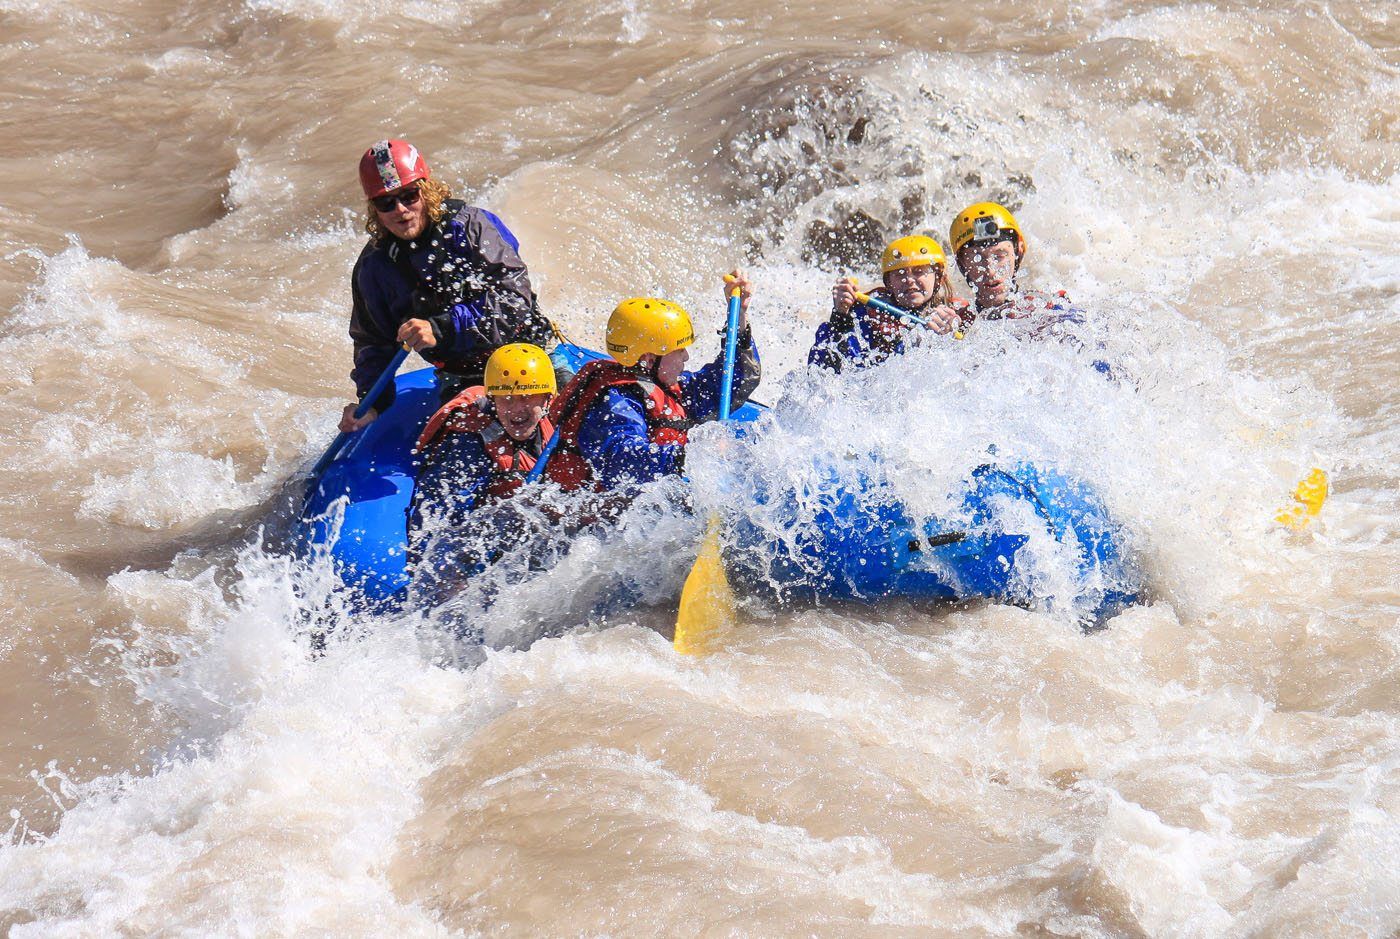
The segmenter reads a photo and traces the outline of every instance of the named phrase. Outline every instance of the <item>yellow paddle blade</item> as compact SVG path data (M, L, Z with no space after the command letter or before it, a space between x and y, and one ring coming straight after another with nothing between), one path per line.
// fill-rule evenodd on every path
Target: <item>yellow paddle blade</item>
M1329 489L1327 473L1319 468L1313 468L1308 474L1296 487L1293 496L1294 504L1287 506L1280 510L1276 518L1279 523L1295 531L1303 529L1320 511L1327 497Z
M689 655L702 655L711 651L721 636L735 622L735 597L726 576L719 542L719 516L711 514L699 553L683 587L673 642L674 649L679 653Z

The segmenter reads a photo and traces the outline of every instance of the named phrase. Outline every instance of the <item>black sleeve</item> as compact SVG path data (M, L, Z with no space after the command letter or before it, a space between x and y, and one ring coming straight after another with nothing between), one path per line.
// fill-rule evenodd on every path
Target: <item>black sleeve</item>
M477 207L467 206L446 226L452 252L464 260L471 272L460 294L460 301L428 317L441 348L450 353L461 355L514 342L548 343L551 333L548 320L540 313L525 263L487 215Z
M732 391L732 398L736 407L747 402L762 381L761 365L752 336L751 326L746 324L738 337L736 361L736 382Z
M352 309L349 331L353 344L353 366L350 376L355 385L357 396L362 400L397 352L397 325L391 322L392 317L377 295L376 284L362 285L362 276L365 272L365 261L369 251L368 245L358 258L352 272ZM391 381L372 406L381 414L392 404L395 396L395 384Z

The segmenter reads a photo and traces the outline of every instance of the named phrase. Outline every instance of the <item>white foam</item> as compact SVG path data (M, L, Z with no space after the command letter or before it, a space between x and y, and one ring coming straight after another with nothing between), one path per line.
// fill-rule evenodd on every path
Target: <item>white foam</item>
M1130 39L1149 65L1240 43L1242 14L1190 7L1102 24L1082 47L1046 57L1000 51L904 55L866 63L847 85L799 89L753 72L714 91L744 105L715 156L709 128L695 149L751 186L760 249L754 319L780 424L741 445L702 429L688 463L700 509L736 507L746 484L808 481L815 461L870 469L877 450L896 489L919 514L948 513L968 471L988 454L1052 463L1093 484L1140 548L1160 603L1129 611L1089 639L1060 610L851 608L790 614L752 605L726 653L682 661L631 606L668 602L688 566L695 521L643 505L613 543L585 537L553 572L511 589L489 612L467 591L458 610L495 645L533 647L460 656L471 672L440 664L458 651L433 631L449 617L369 617L355 610L323 558L306 565L250 549L228 566L187 554L168 571L115 574L102 603L131 617L121 676L176 732L143 767L86 783L46 777L68 809L57 832L0 849L0 907L25 919L13 935L392 933L433 935L468 929L571 931L670 933L704 923L739 932L868 930L1119 935L1394 933L1398 913L1393 676L1400 646L1387 579L1395 558L1394 424L1386 389L1350 389L1371 377L1355 342L1388 343L1397 308L1395 185L1319 160L1289 165L1288 150L1220 109L1228 94L1181 105L1170 73L1096 75L1113 43ZM261 500L329 429L330 403L267 390L245 397L250 355L232 330L209 330L171 282L72 247L48 259L34 294L7 320L8 402L50 397L15 421L7 469L43 477L94 522L166 533ZM1070 346L1018 343L979 326L962 343L936 342L857 378L817 380L798 375L835 275L801 260L806 224L858 206L890 222L915 187L925 191L915 224L941 236L954 209L1005 190L1030 235L1029 285L1067 288L1089 313L1087 335L1131 380L1110 385ZM566 250L616 279L707 286L681 298L708 327L719 322L718 287L695 260L741 250L697 191L676 207L587 155L540 154L533 126L516 149L591 214L582 233L647 213L616 257ZM295 186L250 131L229 182L233 220L171 244L169 261L220 263L199 250L243 226L288 237L314 267L327 252L346 270L356 222L289 235L254 192ZM500 5L252 0L253 31L279 15L329 22L363 49L498 10ZM1333 470L1339 489L1309 533L1284 534L1271 519L1298 476L1316 462ZM669 111L692 103L651 90L684 78L687 60L618 99L638 139L666 138ZM655 40L665 10L609 1L572 12L625 44ZM343 310L267 314L343 343ZM35 571L72 586L28 546L0 543L22 581ZM644 575L644 588L613 618L591 616L617 584ZM1064 560L1045 542L1028 559L1052 593ZM199 55L172 49L152 66L173 75L204 68ZM598 293L575 315L593 327L616 298ZM868 115L866 145L828 129ZM789 97L774 109L748 95L766 81ZM309 656L311 624L333 630L324 656ZM239 460L220 447L256 414ZM22 16L52 16L31 4L0 0ZM470 774L477 760L503 764L481 781ZM141 381L169 375L168 401ZM20 581L16 604L43 599ZM1196 29L1206 12L1225 34ZM795 116L786 135L760 132ZM693 214L682 232L666 212ZM698 356L718 347L706 327Z

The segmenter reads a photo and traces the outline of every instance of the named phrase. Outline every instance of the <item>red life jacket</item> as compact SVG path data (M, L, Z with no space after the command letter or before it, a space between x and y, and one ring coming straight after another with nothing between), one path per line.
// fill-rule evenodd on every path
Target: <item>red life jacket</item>
M560 430L560 441L546 471L552 474L557 463L561 463L560 470L577 488L591 482L593 473L579 447L579 437L583 421L595 403L611 388L616 388L642 403L650 442L657 445L687 445L689 428L693 425L679 396L679 385L666 388L638 376L635 372L610 359L587 362L551 406L549 417Z
M498 420L483 386L474 386L463 391L442 406L429 420L419 438L415 450L420 457L428 458L448 434L466 433L478 435L488 458L492 463L490 480L486 489L486 498L493 501L510 497L518 490L538 460L528 447L550 439L554 426L547 416L541 420L535 435L527 441L518 442L508 435ZM568 489L564 475L556 472L555 456L551 458L545 469L544 476Z

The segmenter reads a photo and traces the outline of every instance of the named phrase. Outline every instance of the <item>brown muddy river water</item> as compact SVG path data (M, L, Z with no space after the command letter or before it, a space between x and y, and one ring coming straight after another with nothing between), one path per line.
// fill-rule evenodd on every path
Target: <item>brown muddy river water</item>
M1400 929L1400 23L1388 1L813 4L655 2L0 0L0 559L0 795L12 821L0 853L0 927L16 937L553 935L1391 937ZM880 451L911 500L933 499L985 448L1058 463L1091 482L1137 544L1150 595L1090 636L1056 609L906 604L778 607L752 596L726 648L701 660L676 657L666 634L698 531L682 516L576 549L565 564L472 618L492 648L474 656L452 647L434 613L359 614L337 605L320 568L277 549L295 482L329 441L349 392L349 269L363 241L355 166L366 145L389 135L410 138L461 196L498 212L519 236L544 308L573 339L598 346L604 315L625 295L669 295L696 314L701 359L714 355L724 311L717 274L741 264L757 284L752 315L766 373L757 398L777 405L787 436L753 451L778 469L823 453ZM1010 204L1031 238L1025 283L1069 292L1128 381L1110 384L1053 345L1011 351L987 334L926 348L856 379L811 377L802 365L837 275L870 272L886 238L921 228L943 237L954 211L985 198ZM1290 533L1272 517L1311 466L1329 471L1334 491L1315 524ZM700 434L691 457L702 509L725 499L712 480L730 454L717 436ZM639 581L636 605L592 616L590 602ZM310 613L335 630L323 656L310 656Z

